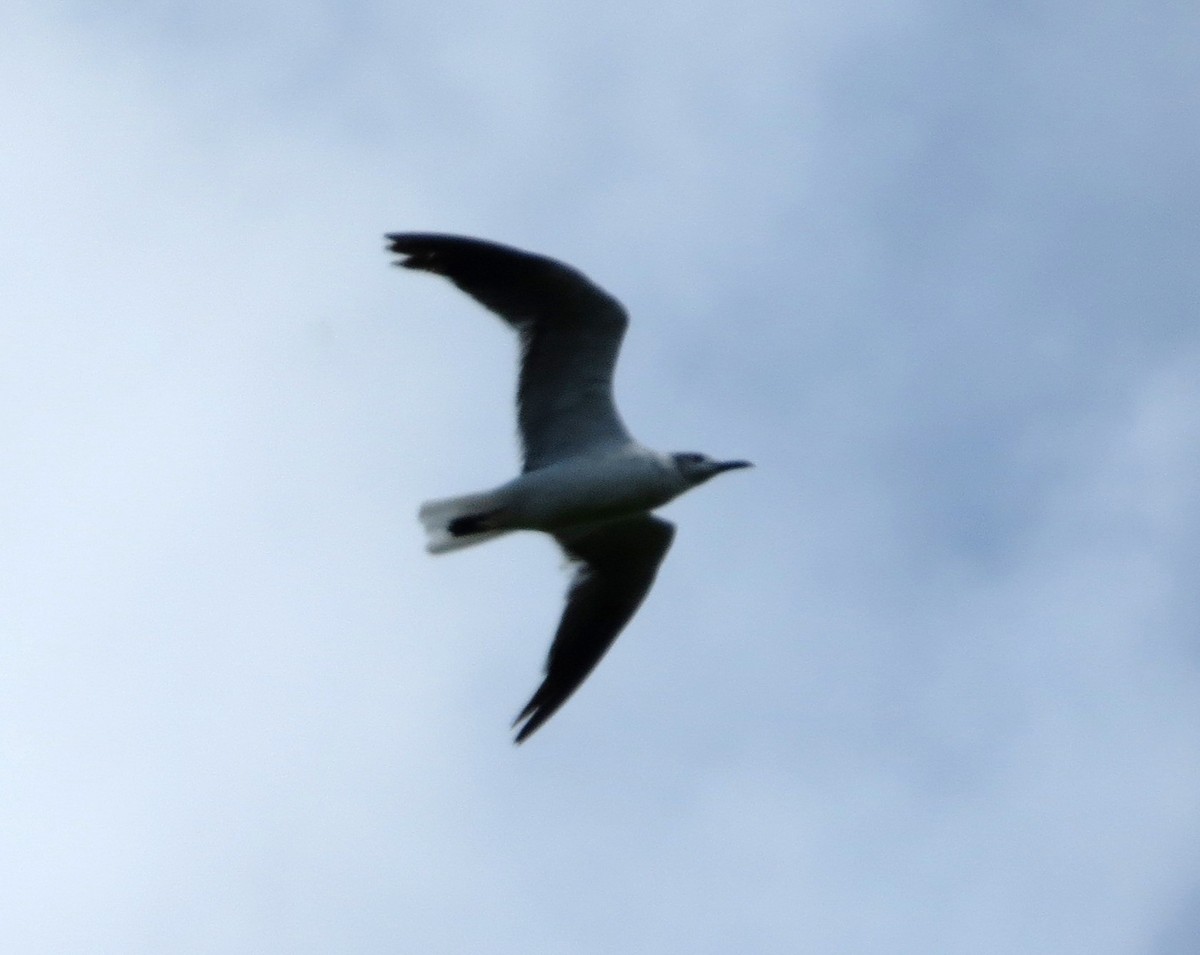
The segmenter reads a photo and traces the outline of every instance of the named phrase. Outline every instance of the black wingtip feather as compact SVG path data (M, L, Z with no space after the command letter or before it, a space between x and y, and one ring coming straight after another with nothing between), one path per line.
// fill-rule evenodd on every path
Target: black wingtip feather
M413 241L420 239L416 235L397 233L389 233L384 236L389 242L388 251L403 257L392 263L398 267L416 270L428 270L438 255L435 250L425 247L421 247L418 242Z
M538 717L540 688L512 722L511 728L520 728L514 740L514 744L520 744L537 729L549 714Z
M539 727L545 723L558 707L541 707L537 702L537 696L534 697L513 722L512 728L515 728L525 720L514 739L514 744L519 745L532 735Z

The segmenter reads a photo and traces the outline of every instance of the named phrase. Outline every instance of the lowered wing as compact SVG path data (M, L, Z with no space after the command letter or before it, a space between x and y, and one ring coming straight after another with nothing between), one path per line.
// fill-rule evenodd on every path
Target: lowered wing
M521 724L515 742L523 742L559 709L588 676L641 605L673 540L675 529L671 523L646 514L632 518L554 535L568 556L580 564L569 590L567 603L547 658L543 682L513 724Z

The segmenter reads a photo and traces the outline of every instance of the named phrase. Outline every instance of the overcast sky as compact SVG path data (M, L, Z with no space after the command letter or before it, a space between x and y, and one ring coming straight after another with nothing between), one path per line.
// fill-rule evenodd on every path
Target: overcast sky
M0 448L0 948L25 955L208 953L732 953L1193 955L1200 942L1200 9L1176 0L1022 3L508 3L8 2L0 35ZM649 601L581 692L524 747L512 747L507 726L536 685L567 581L551 541L523 534L443 558L428 557L414 513L422 500L486 488L514 474L513 342L501 325L441 280L388 268L383 231L464 231L547 253L573 263L626 302L633 319L616 385L626 420L646 444L756 461L665 509L680 531Z

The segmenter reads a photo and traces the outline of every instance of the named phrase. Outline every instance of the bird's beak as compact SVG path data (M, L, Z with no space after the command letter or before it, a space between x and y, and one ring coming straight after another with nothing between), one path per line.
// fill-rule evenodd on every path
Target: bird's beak
M751 462L742 460L737 460L733 461L719 462L715 465L714 473L721 473L727 471L752 467L754 466Z

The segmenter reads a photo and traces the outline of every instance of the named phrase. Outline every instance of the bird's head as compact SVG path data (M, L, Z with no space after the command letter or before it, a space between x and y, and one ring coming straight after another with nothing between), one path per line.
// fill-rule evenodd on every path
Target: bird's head
M691 452L680 452L669 455L677 470L689 486L696 486L725 471L752 467L751 462L742 460L726 461L715 460L703 454Z

